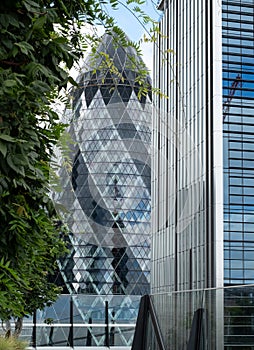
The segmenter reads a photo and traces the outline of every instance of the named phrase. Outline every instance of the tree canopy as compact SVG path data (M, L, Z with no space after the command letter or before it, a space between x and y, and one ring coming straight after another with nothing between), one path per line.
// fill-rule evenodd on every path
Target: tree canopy
M7 319L11 316L21 317L55 299L59 290L52 284L48 282L48 274L53 271L56 259L64 252L64 243L60 238L54 206L49 196L49 165L53 149L64 127L59 121L59 117L52 108L52 101L60 89L67 84L69 78L65 68L71 68L81 55L79 25L77 19L79 11L86 12L88 20L94 20L92 3L75 0L63 2L59 1L5 0L0 3L0 146L0 220L1 224L0 247L0 318Z

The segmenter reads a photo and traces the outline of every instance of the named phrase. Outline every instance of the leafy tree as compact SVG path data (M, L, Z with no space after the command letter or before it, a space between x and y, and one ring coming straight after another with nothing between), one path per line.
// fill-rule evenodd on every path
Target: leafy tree
M55 222L57 217L49 193L49 164L54 146L59 138L64 127L58 120L58 116L52 108L52 102L60 90L70 80L66 68L70 69L81 56L79 12L85 13L88 21L94 21L97 5L95 3L78 0L65 1L37 0L3 0L0 4L0 151L0 221L1 225L0 246L0 318L5 320L13 316L21 323L22 317L37 308L41 308L47 303L54 300L59 292L55 285L48 282L48 274L53 271L55 261L65 250L63 242L60 237L60 229Z
M102 6L104 0L1 0L0 5L0 226L0 319L7 320L11 317L17 317L17 333L19 333L23 316L43 307L56 299L59 289L48 281L48 275L53 271L55 262L65 251L64 243L60 236L62 229L57 223L59 219L49 195L50 162L54 148L65 126L59 122L59 117L52 107L52 103L62 88L66 87L68 82L74 83L68 72L81 57L87 46L87 40L95 42L95 38L87 35L85 41L81 34L82 21L91 24L102 23L108 32L114 31L121 46L130 45L122 31L115 26L113 18L105 13ZM110 0L111 7L117 8L118 0ZM129 4L136 2L138 6L142 1L129 0ZM144 68L138 83L142 84L142 74L146 75ZM140 11L138 16L144 16L144 23L148 18Z

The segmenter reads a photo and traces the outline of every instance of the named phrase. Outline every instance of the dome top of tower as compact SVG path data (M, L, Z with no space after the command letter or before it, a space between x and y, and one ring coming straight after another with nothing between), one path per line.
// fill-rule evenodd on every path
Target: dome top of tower
M136 50L131 44L129 38L125 35L125 41L124 45L119 44L119 40L116 35L104 34L101 38L95 54L90 54L87 59L85 63L86 66L89 70L89 67L93 69L101 69L101 67L105 61L107 56L111 61L120 73L125 70L139 71L138 70L140 62L144 66L143 60L138 55Z
M142 59L138 55L136 50L131 44L128 38L121 40L115 35L104 34L101 38L96 51L91 53L87 58L82 68L77 81L80 87L74 90L74 106L77 106L79 100L83 92L85 97L86 107L90 109L93 99L101 97L106 105L114 103L126 103L134 99L144 107L147 102L151 102L152 98L151 89L151 80L149 76L148 71ZM148 90L147 94L139 94L143 86ZM143 80L143 84L139 84L138 80ZM123 42L121 47L119 41ZM77 118L79 113L77 109ZM100 91L100 95L96 94ZM140 72L142 70L142 77Z

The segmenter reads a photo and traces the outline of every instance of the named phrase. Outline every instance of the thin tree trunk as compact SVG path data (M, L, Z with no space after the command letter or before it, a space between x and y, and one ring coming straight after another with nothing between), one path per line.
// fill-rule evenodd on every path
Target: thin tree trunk
M9 338L11 335L11 327L10 320L4 320L6 321L2 321L2 327L5 332L5 338ZM4 328L4 324L5 322L5 326Z
M23 317L18 317L15 321L15 328L13 336L17 338L18 338L22 330L23 324Z

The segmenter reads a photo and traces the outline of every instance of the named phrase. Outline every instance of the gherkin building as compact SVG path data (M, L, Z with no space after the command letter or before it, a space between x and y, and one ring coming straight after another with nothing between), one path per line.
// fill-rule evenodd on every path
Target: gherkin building
M101 38L96 54L89 56L79 74L77 81L78 86L73 89L71 96L72 107L64 113L69 123L68 131L71 141L71 153L67 158L60 153L55 155L60 165L59 174L62 191L54 194L54 200L66 208L65 219L69 232L68 240L69 252L59 263L60 274L58 278L70 294L119 295L141 295L149 293L150 277L150 261L151 163L150 153L151 143L151 102L150 79L147 75L145 84L149 87L146 94L140 94L140 86L137 82L138 67L145 66L132 47L121 47L116 44L113 36L106 34Z

